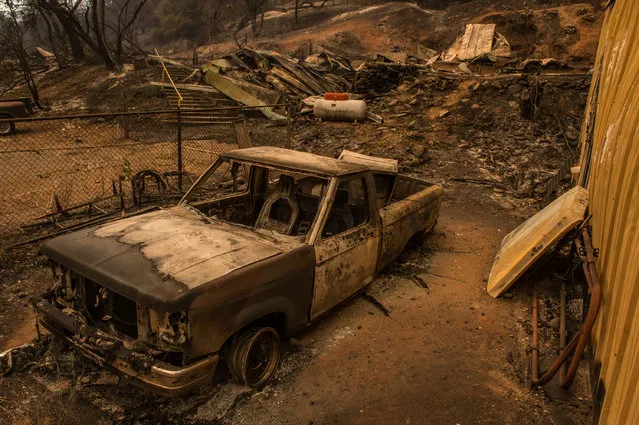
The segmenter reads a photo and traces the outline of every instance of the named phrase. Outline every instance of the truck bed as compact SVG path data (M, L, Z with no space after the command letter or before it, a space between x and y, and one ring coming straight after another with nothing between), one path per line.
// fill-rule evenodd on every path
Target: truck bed
M436 225L443 195L443 189L440 185L403 175L397 175L394 184L390 198L386 206L379 209L383 227L382 244L382 249L378 268L383 268L392 262L404 248L407 242L414 236L431 230Z
M421 191L435 186L435 184L431 183L415 178L403 175L397 175L390 202L391 204L404 199Z

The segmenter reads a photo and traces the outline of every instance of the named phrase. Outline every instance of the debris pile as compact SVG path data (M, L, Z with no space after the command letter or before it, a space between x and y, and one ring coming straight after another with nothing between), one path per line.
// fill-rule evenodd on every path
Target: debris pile
M509 41L496 30L496 24L468 24L462 34L445 50L439 53L418 43L410 53L396 49L389 52L376 52L365 62L350 60L314 44L298 49L291 58L274 51L242 48L234 53L210 60L202 66L198 74L201 85L177 84L181 91L197 90L206 91L207 96L215 97L226 106L237 105L260 107L260 111L270 120L283 120L286 114L285 108L273 109L272 105L299 103L298 113L307 113L311 111L315 101L328 92L351 93L351 99L363 98L370 101L391 92L405 80L423 74L431 74L464 78L489 75L539 73L547 71L566 71L570 69L560 62L551 58L520 61L512 54ZM536 105L523 105L530 109L525 115L533 118ZM374 122L381 123L384 117L375 116ZM538 98L533 93L527 92L529 99Z
M368 101L388 93L397 88L405 79L425 74L449 77L453 79L504 75L508 74L514 77L521 75L549 73L567 73L573 71L577 74L585 74L587 70L576 70L561 61L551 58L520 60L511 53L509 42L500 34L496 32L494 24L468 24L464 33L446 50L440 53L421 47L417 49L418 54L412 55L397 53L377 53L371 59L358 67L353 86L353 92L363 95ZM529 93L531 98L536 96Z
M381 62L367 62L357 74L353 87L353 92L364 95L367 100L370 100L387 93L399 86L404 79L410 76L414 76L418 70L415 66L400 64Z
M425 175L437 181L452 181L492 187L495 195L508 209L543 206L553 199L557 191L568 185L571 165L578 154L577 145L581 123L579 117L587 94L591 76L586 72L549 67L549 63L538 72L523 73L520 66L506 69L493 64L493 74L466 74L415 67L415 72L386 93L379 93L373 88L364 96L369 99L368 109L384 117L384 126L330 127L300 120L295 126L298 148L334 156L344 149L377 156L400 158L400 171ZM376 63L379 68L396 65ZM357 81L353 91L360 91Z
M236 102L250 106L262 106L280 103L284 99L294 99L301 100L310 96L321 95L327 92L347 92L350 88L350 81L355 73L349 60L325 51L311 55L302 60L293 59L271 51L258 51L245 48L233 54L212 60L202 67L203 81ZM272 119L279 119L267 111L266 116Z

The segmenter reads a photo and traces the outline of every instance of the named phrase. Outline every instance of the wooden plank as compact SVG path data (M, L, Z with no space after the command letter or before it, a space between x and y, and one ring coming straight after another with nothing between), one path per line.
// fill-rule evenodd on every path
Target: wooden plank
M239 148L247 148L252 146L252 143L246 121L242 120L238 120L234 122L234 127Z
M300 81L292 74L288 73L283 67L275 66L271 69L271 73L278 77L286 83L291 85L301 91L310 96L317 94L312 90Z

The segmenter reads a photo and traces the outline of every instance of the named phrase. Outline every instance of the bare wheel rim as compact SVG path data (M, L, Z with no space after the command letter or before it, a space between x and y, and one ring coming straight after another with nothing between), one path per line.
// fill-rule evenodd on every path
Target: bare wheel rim
M259 386L265 383L271 377L278 365L280 354L280 348L279 337L276 331L271 328L262 328L254 334L247 345L242 367L245 382L250 386Z
M7 134L11 132L11 129L12 127L10 122L0 122L0 134ZM0 117L0 119L4 119L7 117Z

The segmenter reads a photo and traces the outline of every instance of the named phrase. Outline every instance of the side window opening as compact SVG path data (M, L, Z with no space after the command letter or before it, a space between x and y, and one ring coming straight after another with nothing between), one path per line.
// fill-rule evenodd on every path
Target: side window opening
M356 227L368 221L369 215L365 181L362 177L350 180L344 181L339 184L330 212L322 232L322 238L334 236Z

